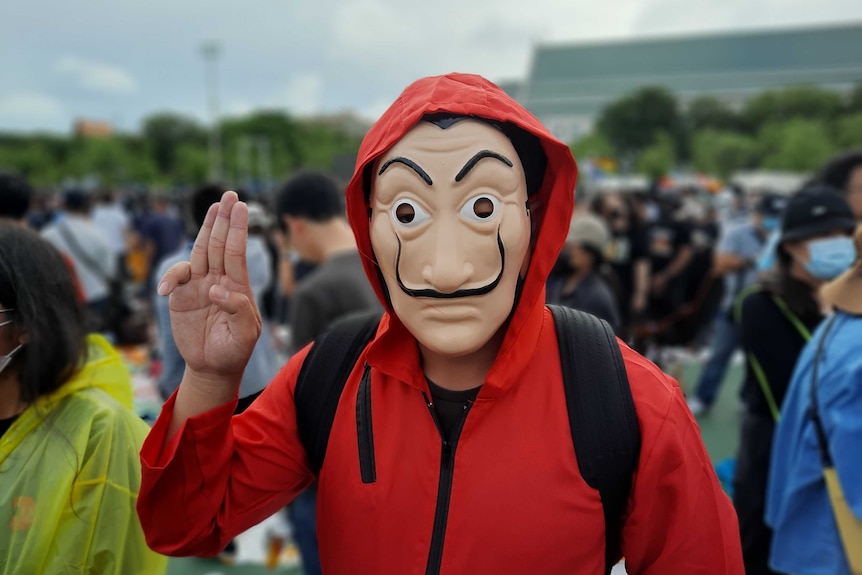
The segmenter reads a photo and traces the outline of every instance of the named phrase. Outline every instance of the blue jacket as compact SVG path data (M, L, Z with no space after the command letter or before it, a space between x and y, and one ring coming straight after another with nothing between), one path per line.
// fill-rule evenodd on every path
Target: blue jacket
M782 415L774 436L770 477L767 496L766 521L774 530L770 563L773 569L797 575L851 575L846 560L822 474L823 469L812 422L809 416L811 376L817 348L823 336L828 320L822 323L800 356L781 411ZM817 387L819 410L839 479L851 509L857 517L862 517L862 372L862 317L838 312L835 323L827 337L819 367Z

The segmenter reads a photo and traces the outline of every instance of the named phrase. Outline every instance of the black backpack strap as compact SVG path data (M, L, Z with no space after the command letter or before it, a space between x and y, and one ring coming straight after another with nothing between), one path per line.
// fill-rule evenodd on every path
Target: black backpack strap
M380 312L366 312L351 315L333 324L323 335L316 339L304 361L299 373L294 394L298 432L315 476L319 474L325 455L329 437L341 394L348 378L361 354L376 333L381 317Z
M622 356L614 333L608 323L587 313L559 306L548 306L553 315L558 339L570 428L580 472L587 484L599 492L603 507L606 535L606 574L621 557L621 534L633 475L637 468L640 453L641 437L634 404Z

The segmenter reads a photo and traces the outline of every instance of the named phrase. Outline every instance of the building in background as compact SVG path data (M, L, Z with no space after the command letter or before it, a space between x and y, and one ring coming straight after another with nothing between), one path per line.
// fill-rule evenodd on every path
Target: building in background
M763 31L661 37L619 41L540 45L535 48L527 80L499 82L501 87L523 104L561 139L570 141L590 131L603 107L644 86L662 86L670 90L683 105L700 96L713 96L735 107L741 106L747 99L765 91L797 85L809 85L848 93L858 81L862 81L862 23L844 25Z
M114 128L112 124L105 121L89 119L78 119L74 122L73 129L73 135L76 137L108 137L112 136L114 132Z

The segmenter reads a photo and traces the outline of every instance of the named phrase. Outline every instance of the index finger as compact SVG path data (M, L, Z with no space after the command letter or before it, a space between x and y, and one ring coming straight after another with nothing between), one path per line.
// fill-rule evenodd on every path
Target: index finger
M213 203L208 210L201 228L196 238L190 257L192 277L202 277L206 275L209 269L208 258L208 245L213 226L219 207L219 203Z

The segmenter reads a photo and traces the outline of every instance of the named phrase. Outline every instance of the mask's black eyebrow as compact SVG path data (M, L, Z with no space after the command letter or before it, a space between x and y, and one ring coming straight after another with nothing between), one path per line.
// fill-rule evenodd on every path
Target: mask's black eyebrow
M469 159L455 177L455 182L460 182L479 161L485 158L493 158L498 160L511 168L513 165L512 161L500 154L489 150L482 150Z
M378 175L382 175L387 168L394 163L400 163L406 165L417 173L429 187L433 184L431 177L417 164L413 161L407 158L398 156L390 159L383 164L379 171Z

